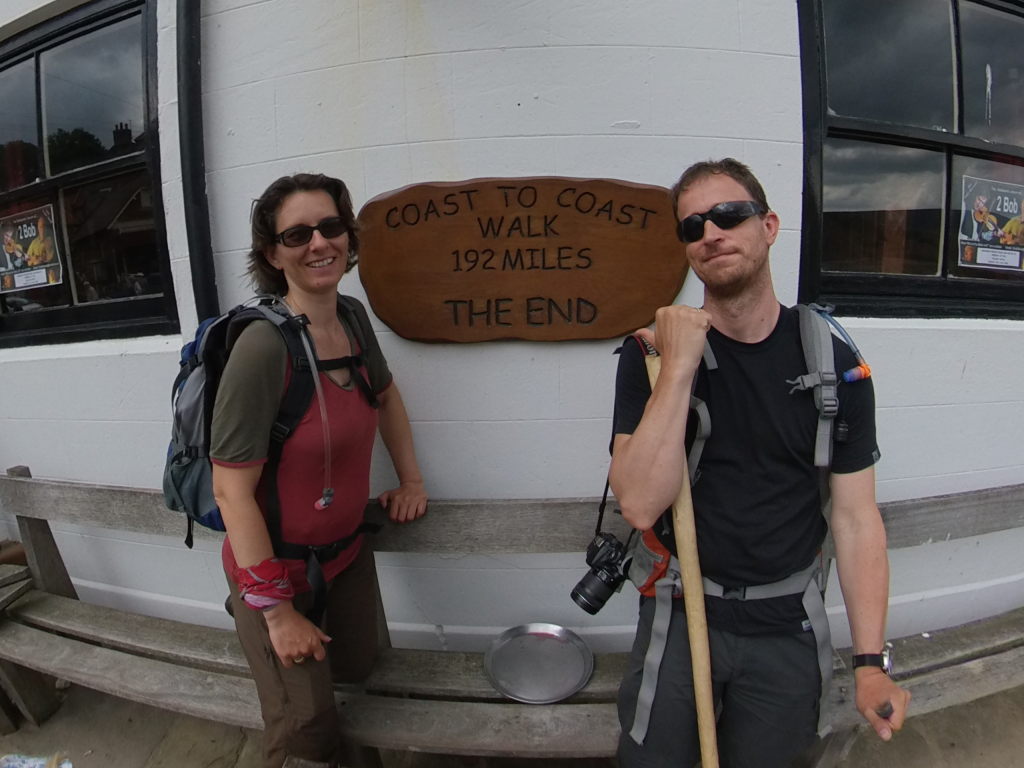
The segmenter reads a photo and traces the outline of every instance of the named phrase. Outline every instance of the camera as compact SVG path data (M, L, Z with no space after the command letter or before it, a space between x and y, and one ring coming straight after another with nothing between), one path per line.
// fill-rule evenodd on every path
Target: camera
M621 585L625 579L628 566L626 546L611 533L599 532L588 546L586 553L586 562L590 569L571 591L571 596L575 603L591 615L595 614L604 606L608 599Z

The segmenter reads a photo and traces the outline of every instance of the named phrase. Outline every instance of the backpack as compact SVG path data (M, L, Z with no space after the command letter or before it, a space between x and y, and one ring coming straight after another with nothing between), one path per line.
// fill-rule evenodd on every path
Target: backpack
M185 513L187 521L186 546L192 549L194 523L218 531L226 530L213 494L211 461L209 456L211 423L219 384L232 347L246 326L255 319L270 320L285 342L292 370L271 434L269 453L264 472L269 472L267 497L268 529L276 555L303 558L299 545L290 545L280 539L280 503L277 497L276 470L284 443L306 412L319 384L317 377L311 375L318 365L308 336L306 316L294 316L278 297L259 296L216 317L206 319L197 328L194 338L182 347L179 370L171 387L172 432L163 475L164 504L171 510ZM353 332L360 354L349 358L354 379L372 406L377 406L374 390L358 372L360 357L366 349L366 334L358 301L350 297L338 295L339 313Z

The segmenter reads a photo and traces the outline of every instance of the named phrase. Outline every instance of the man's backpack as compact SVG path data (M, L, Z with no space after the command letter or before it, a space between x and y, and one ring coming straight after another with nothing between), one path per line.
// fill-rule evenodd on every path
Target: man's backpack
M225 531L225 526L213 495L210 449L210 431L218 387L232 347L246 326L254 320L263 319L271 322L285 341L292 370L272 431L268 460L264 470L270 480L267 500L268 528L277 556L296 557L295 546L282 542L280 534L280 505L276 492L276 469L284 442L300 422L316 392L317 380L313 373L318 365L306 332L306 317L292 315L278 297L260 296L219 316L205 320L198 326L194 339L182 346L179 371L172 386L171 400L173 420L163 479L164 501L169 509L186 513L187 520L186 546L193 547L193 527L195 523L217 531ZM339 294L338 303L339 313L352 330L361 354L366 350L366 335L357 300ZM364 382L361 375L353 375L371 404L375 406L374 388ZM361 360L356 356L351 359L356 367Z

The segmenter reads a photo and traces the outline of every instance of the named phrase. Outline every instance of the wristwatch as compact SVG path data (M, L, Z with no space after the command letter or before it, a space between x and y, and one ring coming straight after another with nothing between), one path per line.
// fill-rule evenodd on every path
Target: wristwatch
M880 653L874 654L858 654L852 656L852 669L856 670L857 668L867 666L880 668L885 674L891 676L892 672L892 663L890 649L891 645L887 643L882 649Z

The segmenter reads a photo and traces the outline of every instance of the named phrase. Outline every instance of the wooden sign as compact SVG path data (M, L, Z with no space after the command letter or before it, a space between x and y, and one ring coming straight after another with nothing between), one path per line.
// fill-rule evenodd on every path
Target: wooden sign
M687 267L682 245L676 238L671 198L666 188L609 180L539 177L478 179L455 183L423 183L386 193L367 202L360 211L360 275L373 310L395 333L412 340L470 342L500 339L542 340L603 339L624 335L651 323L656 309L672 303L682 286Z

